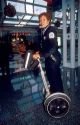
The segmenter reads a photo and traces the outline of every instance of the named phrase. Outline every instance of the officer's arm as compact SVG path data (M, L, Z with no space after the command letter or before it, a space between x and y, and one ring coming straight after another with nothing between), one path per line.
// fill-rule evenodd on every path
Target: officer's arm
M56 32L54 31L50 31L48 35L48 40L51 46L51 48L48 53L49 57L52 53L54 56L58 48L57 37Z

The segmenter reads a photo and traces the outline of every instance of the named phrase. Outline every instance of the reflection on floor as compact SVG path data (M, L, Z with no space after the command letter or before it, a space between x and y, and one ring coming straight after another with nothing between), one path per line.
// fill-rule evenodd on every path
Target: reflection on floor
M20 71L22 72L11 73L11 84L10 82L5 75L4 79L1 75L0 80L0 125L80 125L80 88L78 87L75 88L74 94L72 94L71 95L70 90L69 90L69 94L72 99L72 101L71 108L69 113L66 117L59 119L54 119L49 116L44 110L43 101L44 98L43 93L43 85L42 80L40 76L40 75L37 77L35 77L32 71ZM11 67L11 72L12 72L14 68ZM74 95L74 98L73 96Z

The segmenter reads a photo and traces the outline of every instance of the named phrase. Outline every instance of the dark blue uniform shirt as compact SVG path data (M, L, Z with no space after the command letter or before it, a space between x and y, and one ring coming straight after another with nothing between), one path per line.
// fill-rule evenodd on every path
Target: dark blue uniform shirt
M43 31L41 31L41 38L40 43L41 53L45 55L46 57L48 53L48 55L53 53L55 53L53 54L57 53L58 48L57 39L57 34L55 28L51 26L48 26L50 27L45 27L47 28L43 29Z
M55 56L53 57L54 59L55 60L60 64L61 59L61 55L58 50L57 34L56 28L52 26L47 26L47 27L39 31L39 42L40 40L39 46L39 50L42 56L46 58L46 57Z

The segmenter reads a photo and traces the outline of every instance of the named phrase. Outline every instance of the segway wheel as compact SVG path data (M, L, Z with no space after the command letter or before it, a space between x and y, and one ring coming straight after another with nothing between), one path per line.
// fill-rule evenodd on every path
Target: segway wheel
M71 100L66 94L62 93L55 93L50 95L46 98L46 99L44 103L45 108L49 115L54 118L59 118L63 117L69 112Z

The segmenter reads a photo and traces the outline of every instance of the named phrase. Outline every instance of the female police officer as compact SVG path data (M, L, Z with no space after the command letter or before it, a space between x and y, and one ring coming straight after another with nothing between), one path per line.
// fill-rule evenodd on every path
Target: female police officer
M44 12L40 14L39 17L39 26L40 32L38 33L40 33L39 37L38 41L39 39L39 51L37 51L37 52L33 54L33 58L36 59L41 57L39 56L43 56L45 59L45 69L46 73L50 86L50 91L51 93L58 92L63 92L63 88L61 76L60 70L61 56L61 55L58 50L57 36L56 29L54 26L51 26L51 17L50 13L46 12Z

